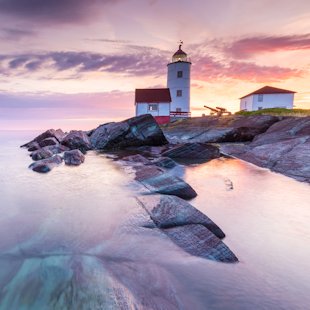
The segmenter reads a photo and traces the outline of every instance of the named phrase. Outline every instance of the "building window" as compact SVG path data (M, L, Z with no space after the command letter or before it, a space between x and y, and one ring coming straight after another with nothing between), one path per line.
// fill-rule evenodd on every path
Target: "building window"
M182 90L177 90L177 94L176 92L177 97L182 97Z
M180 108L176 108L176 112L181 112L183 110Z
M262 107L258 107L258 110L262 110L264 108Z
M158 104L149 104L148 106L148 110L151 111L158 111Z
M258 102L263 102L263 94L259 94L258 97Z
M178 71L177 73L177 77L180 78L184 77L183 76L183 71Z

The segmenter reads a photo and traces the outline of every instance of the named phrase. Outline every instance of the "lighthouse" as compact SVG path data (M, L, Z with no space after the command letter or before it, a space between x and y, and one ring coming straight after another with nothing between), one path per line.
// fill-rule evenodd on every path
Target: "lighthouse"
M167 88L171 89L170 90L171 98L170 117L190 117L190 79L191 63L186 53L182 49L183 42L180 40L179 48L172 57L172 61L167 65Z

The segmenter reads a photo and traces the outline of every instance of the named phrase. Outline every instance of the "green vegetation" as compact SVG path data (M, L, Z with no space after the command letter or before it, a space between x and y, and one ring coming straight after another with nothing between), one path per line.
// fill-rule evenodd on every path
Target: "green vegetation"
M276 108L272 108L268 109L263 109L255 111L241 111L234 113L237 115L265 115L284 116L290 116L301 117L310 116L310 109L294 109Z

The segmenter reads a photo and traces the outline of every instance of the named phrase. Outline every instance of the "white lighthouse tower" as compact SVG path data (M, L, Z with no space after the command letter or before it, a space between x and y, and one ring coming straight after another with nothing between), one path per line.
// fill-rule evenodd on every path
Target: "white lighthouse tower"
M181 49L183 43L181 40L178 51L173 55L172 60L167 66L168 67L167 82L167 86L170 90L171 98L171 102L170 115L173 117L190 117L190 75L191 63L188 58L186 53Z

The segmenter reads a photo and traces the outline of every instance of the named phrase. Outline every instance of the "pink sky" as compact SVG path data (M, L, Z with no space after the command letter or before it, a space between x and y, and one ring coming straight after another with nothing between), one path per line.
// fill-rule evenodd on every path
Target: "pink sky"
M166 85L166 65L177 48L178 39L184 41L183 49L189 54L192 62L192 90L191 103L193 115L198 116L206 112L202 105L223 106L235 112L240 108L238 98L263 86L268 85L296 91L295 106L301 108L310 108L310 2L305 0L257 1L233 0L205 1L164 0L62 0L46 1L0 0L0 129L41 129L53 127L90 129L104 122L123 119L134 115L134 88L162 87Z

